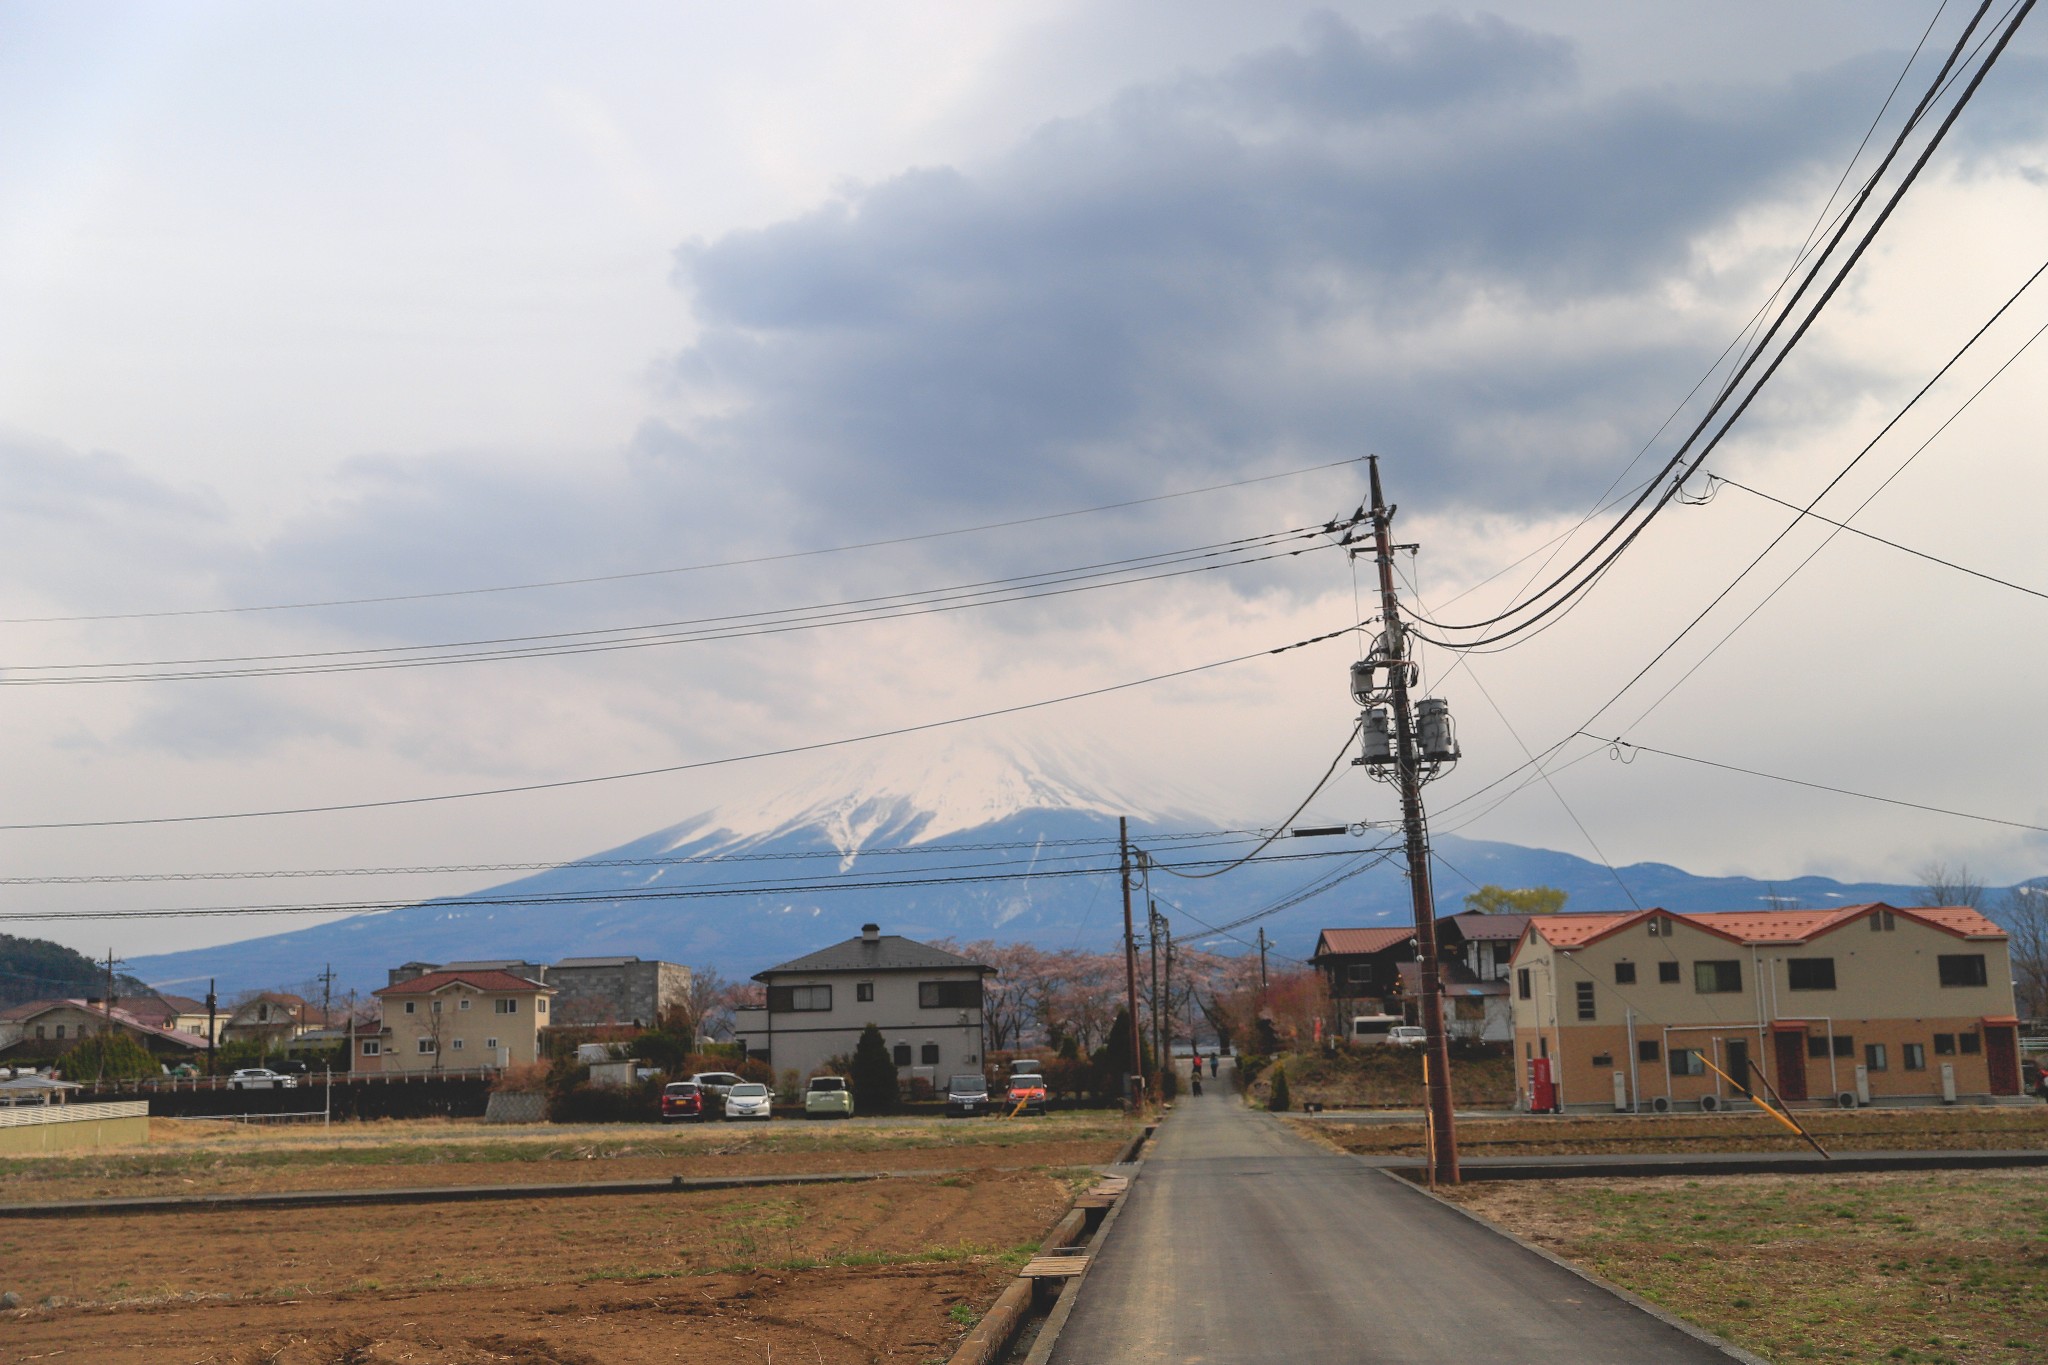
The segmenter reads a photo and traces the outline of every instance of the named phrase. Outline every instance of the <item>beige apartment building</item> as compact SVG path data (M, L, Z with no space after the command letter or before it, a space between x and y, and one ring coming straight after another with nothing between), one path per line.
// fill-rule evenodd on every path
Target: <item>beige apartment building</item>
M414 1073L529 1064L540 1059L540 1031L548 1026L551 987L501 970L435 970L374 991L381 1004L381 1026L373 1035L356 1037L355 1070Z
M1968 1101L2020 1094L2017 1024L2006 933L1977 911L1961 907L1905 909L1875 904L1819 910L1551 915L1532 917L1512 958L1512 1005L1521 1105L1531 1107L1535 1061L1546 1058L1561 1107L1577 1110L1715 1108L1742 1098L1715 1069L1754 1085L1757 1069L1784 1100L1834 1104Z

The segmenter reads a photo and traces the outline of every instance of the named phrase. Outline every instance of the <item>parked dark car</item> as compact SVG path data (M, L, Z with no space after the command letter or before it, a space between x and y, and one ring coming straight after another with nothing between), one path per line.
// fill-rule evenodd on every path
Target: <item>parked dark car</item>
M302 1077L306 1077L310 1074L308 1065L303 1059L285 1059L275 1063L272 1069L281 1074Z
M947 1087L945 1112L949 1116L968 1116L985 1115L992 1111L993 1105L985 1076L978 1073L951 1076Z
M702 1087L694 1080L667 1083L660 1098L660 1116L665 1123L702 1120L705 1116L705 1095Z

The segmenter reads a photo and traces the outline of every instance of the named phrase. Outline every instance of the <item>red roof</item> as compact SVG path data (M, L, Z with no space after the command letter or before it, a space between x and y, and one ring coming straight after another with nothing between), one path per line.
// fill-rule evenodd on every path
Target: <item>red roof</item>
M508 972L494 970L448 970L431 972L372 992L377 996L425 993L431 993L456 984L464 984L481 991L492 992L549 992L551 988Z
M1402 944L1415 936L1412 927L1383 927L1379 928L1344 928L1323 930L1313 957L1318 958L1330 955L1374 954Z
M1741 944L1802 943L1864 918L1874 911L1884 910L1960 937L2003 939L2006 933L1981 913L1967 907L1902 908L1873 903L1823 909L1799 909L1678 913L1657 908L1630 913L1553 915L1533 917L1528 930L1559 949L1583 946L1657 915L1673 919Z

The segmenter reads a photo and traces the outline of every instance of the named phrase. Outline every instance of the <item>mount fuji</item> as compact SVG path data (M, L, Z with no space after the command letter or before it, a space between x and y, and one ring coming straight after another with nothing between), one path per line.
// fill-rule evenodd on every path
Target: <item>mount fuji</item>
M1152 856L1151 890L1179 940L1228 954L1246 951L1253 924L1225 934L1210 929L1285 903L1317 883L1349 871L1325 890L1259 918L1279 964L1308 957L1321 927L1404 922L1411 912L1399 858L1379 856L1391 834L1278 841L1256 863L1196 881L1168 871L1207 872L1254 849L1257 835L1191 813L1202 801L1166 809L1125 796L1085 761L1028 747L957 743L896 748L886 758L832 769L777 797L717 807L603 852L475 892L223 945L132 959L130 971L162 989L188 991L214 977L223 993L297 983L330 964L339 990L381 987L387 968L406 962L630 954L716 968L734 978L854 935L866 921L917 939L1028 941L1044 948L1108 949L1121 940L1122 904L1116 877L1118 816L1129 814L1132 841ZM1546 849L1436 835L1439 910L1450 913L1474 884L1558 886L1574 911L1626 907L1622 891L1605 866ZM1642 862L1618 870L1639 901L1679 910L1760 907L1773 896L1817 906L1911 896L1913 887L1801 877L1776 881L1698 877L1667 865Z

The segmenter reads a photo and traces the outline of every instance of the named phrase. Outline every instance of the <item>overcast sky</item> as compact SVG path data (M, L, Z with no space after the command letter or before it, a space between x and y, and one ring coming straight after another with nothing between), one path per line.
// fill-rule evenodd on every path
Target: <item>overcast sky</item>
M553 588L304 610L27 622L419 594L775 556L1121 502L1380 454L1424 603L1441 605L1575 524L1662 426L1783 275L1931 18L1935 4L1513 5L1491 13L1395 4L595 5L63 3L0 8L0 617L0 667L303 653L579 630L803 606L1095 564L1317 523L1358 504L1358 465L1118 510L840 554ZM0 696L0 824L47 823L327 804L533 783L800 745L1102 687L1283 645L1357 620L1347 562L1326 550L1220 572L903 621L571 657L326 676L7 688ZM1642 715L1821 540L1803 530L1594 728L1707 759L2045 826L2042 601L1842 536L1647 716ZM1736 777L1648 755L1625 767L1598 751L1502 804L1458 801L1572 732L1784 525L1784 511L1728 488L1707 506L1674 508L1562 624L1508 652L1425 662L1459 719L1466 762L1429 792L1447 830L1701 872L1909 879L1929 859L1965 860L1996 883L2048 871L2040 835ZM2048 215L2048 34L2024 32L1845 290L1709 467L1789 500L1811 497L2039 263ZM739 798L805 782L821 760L792 758L519 796L269 821L0 833L0 873L17 876L568 860ZM975 733L1080 753L1134 800L1240 822L1278 820L1322 772L1351 721L1345 640L979 726ZM1858 527L2047 590L2038 537L2047 341L2023 356L1856 519ZM462 890L492 878L5 888L0 909L65 911ZM1846 515L2048 319L2048 294L2027 297L1821 508ZM133 954L243 935L246 920L0 925ZM1386 819L1391 793L1346 774L1312 814ZM1527 566L1464 598L1452 615L1503 602ZM1929 49L1952 42L1965 6L1938 19Z

